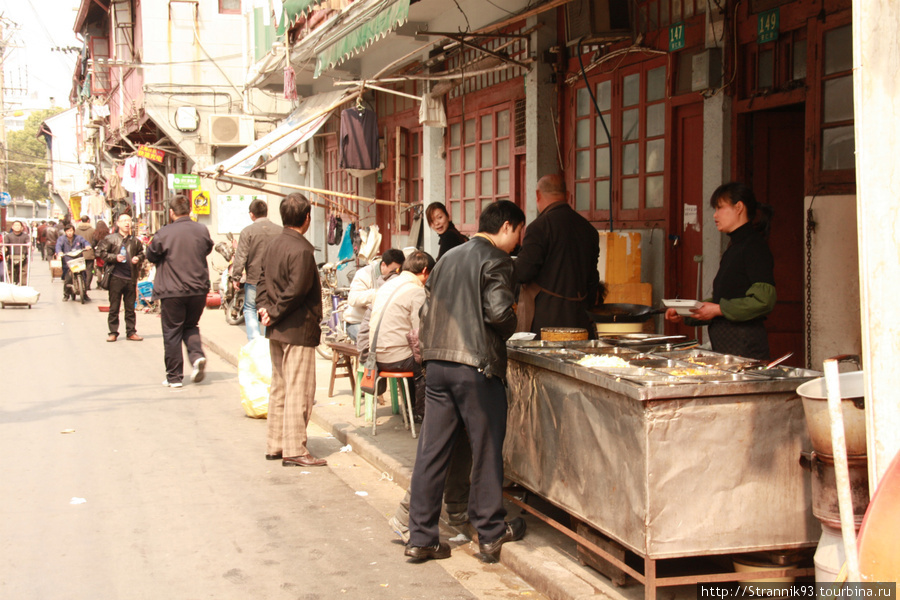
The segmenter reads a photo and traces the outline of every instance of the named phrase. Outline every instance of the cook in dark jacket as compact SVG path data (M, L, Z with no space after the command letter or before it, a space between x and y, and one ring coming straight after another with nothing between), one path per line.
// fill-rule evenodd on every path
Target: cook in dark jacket
M469 240L466 236L460 233L452 222L444 204L440 202L432 202L426 209L425 213L428 224L439 235L439 253L436 260L440 260L447 251Z
M188 198L180 194L169 200L169 217L172 222L161 229L153 238L146 252L147 259L157 267L153 289L153 299L161 301L161 319L167 377L163 385L170 387L181 387L183 378L183 356L181 348L182 341L186 347L193 369L191 380L197 384L204 379L205 360L198 323L205 307L209 285L209 269L206 258L214 247L207 227L192 220L189 215L191 204Z
M140 342L143 338L136 332L136 316L135 312L136 292L136 285L141 269L141 264L145 257L143 244L137 237L132 235L132 217L127 214L121 214L118 219L116 232L108 235L98 243L95 254L104 261L104 275L101 279L105 284L108 291L109 302L108 325L109 330L107 342L116 342L119 334L119 312L120 304L124 306L127 340Z
M752 190L742 183L732 182L718 187L711 197L710 204L715 210L715 221L718 230L729 235L731 241L721 259L719 270L714 280L712 299L693 311L688 324L708 325L708 334L714 351L763 360L770 359L768 340L764 324L765 318L774 308L777 298L774 282L774 260L765 239L772 207L758 203ZM677 323L683 320L671 307L666 313L666 320Z
M280 210L283 226L282 233L270 242L262 262L257 299L261 323L266 327L265 334L269 341L272 364L272 380L269 398L266 459L282 460L282 466L323 466L326 460L312 456L307 447L307 427L312 411L316 388L315 369L315 348L319 343L321 334L320 323L322 318L321 287L312 244L303 237L311 222L311 207L307 197L294 192L282 200Z
M524 284L519 302L519 329L540 334L542 327L574 327L587 329L593 338L595 330L586 311L601 301L604 288L601 284L597 267L599 256L599 235L596 229L567 203L565 184L560 175L543 176L537 183L537 207L540 215L527 227L521 249L515 261L515 277L518 282ZM529 324L527 318L534 314Z
M426 285L427 299L422 309L419 336L426 369L426 415L420 437L412 480L409 519L410 540L404 554L416 561L450 557L450 546L440 542L438 526L447 467L460 420L468 431L473 457L468 509L471 521L478 533L483 562L496 562L502 543L519 539L524 535L525 523L521 518L506 523L502 497L503 462L502 447L506 430L507 408L505 381L507 364L506 341L515 330L513 263L508 254L517 246L525 218L520 208L510 201L497 201L487 206L480 216L479 231L470 241L448 252L436 266Z

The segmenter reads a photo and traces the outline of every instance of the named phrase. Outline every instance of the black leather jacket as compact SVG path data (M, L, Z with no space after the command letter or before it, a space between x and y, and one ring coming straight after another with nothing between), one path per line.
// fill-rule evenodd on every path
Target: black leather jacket
M513 263L508 254L497 248L486 238L475 236L468 242L453 249L443 256L426 283L427 298L420 313L422 317L419 336L424 361L437 360L460 363L474 367L484 372L486 376L498 376L505 382L507 365L506 341L515 330L517 321L513 306L514 302Z
M102 259L105 263L105 269L112 270L117 262L119 252L123 244L124 238L120 233L116 232L110 234L98 243L95 252L96 258ZM126 249L129 257L139 257L138 263L130 265L132 282L136 282L139 278L143 261L145 258L144 246L140 239L133 235L128 238L128 243Z

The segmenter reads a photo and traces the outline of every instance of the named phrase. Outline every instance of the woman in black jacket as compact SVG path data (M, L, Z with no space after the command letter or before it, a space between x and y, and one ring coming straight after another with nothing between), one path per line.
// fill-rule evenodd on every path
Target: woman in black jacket
M432 202L426 209L425 213L428 224L439 236L439 252L436 260L439 260L449 250L468 241L467 237L458 231L452 222L444 204L440 202Z
M713 283L713 297L692 312L687 324L707 325L713 351L763 360L770 359L768 340L764 322L767 315L772 312L777 299L774 278L774 260L766 241L772 207L758 203L751 189L742 183L732 182L718 187L710 199L710 204L715 210L715 221L718 230L729 235L731 242L720 260L720 267ZM664 317L671 322L683 322L673 308L669 308Z

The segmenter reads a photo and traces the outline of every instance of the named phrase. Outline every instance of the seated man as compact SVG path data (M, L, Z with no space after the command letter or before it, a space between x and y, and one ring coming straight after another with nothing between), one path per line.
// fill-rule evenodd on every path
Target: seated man
M421 423L424 414L425 392L425 378L421 362L416 360L407 334L413 332L416 339L419 326L419 311L425 301L424 285L436 261L427 253L416 250L404 261L401 273L379 289L373 303L370 329L379 370L412 372L414 376L410 386L410 398L414 398L414 420Z
M347 307L343 315L344 320L347 325L346 329L353 342L357 342L359 330L367 310L371 306L377 291L391 273L399 272L405 258L402 251L393 248L386 251L380 259L375 259L369 264L357 271L352 281L347 301Z

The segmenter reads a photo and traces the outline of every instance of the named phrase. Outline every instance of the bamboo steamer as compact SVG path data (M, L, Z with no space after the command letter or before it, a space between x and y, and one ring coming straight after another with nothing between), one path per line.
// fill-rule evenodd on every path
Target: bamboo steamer
M541 339L547 341L582 341L588 339L588 333L587 329L581 328L547 327L541 329Z

